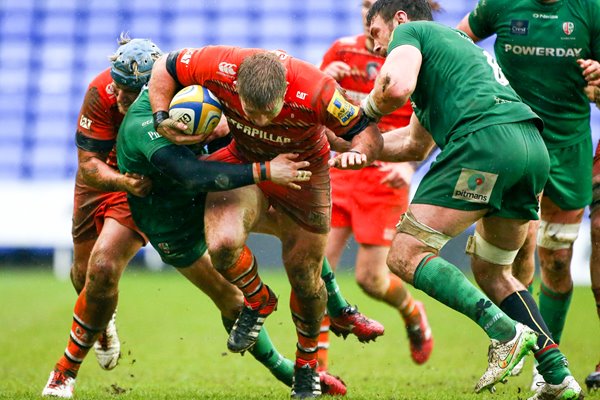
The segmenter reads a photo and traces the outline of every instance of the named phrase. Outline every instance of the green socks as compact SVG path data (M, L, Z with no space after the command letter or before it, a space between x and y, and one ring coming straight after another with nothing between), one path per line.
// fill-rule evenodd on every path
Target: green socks
M254 346L249 351L255 359L267 367L273 376L286 385L291 387L294 373L294 364L292 360L287 359L280 354L274 346L269 337L266 327L263 326L260 332L257 340ZM223 316L221 316L223 324L228 334L231 330L235 321L230 320Z
M490 338L502 341L510 340L514 337L516 322L507 316L490 300L466 278L458 268L440 257L430 254L421 261L414 274L414 287L425 292L432 297L453 309L467 316L480 326Z
M567 293L557 293L550 289L541 282L540 288L539 303L539 307L541 314L549 329L555 343L560 343L560 341L564 327L568 310L571 302L573 290L572 289Z
M537 367L538 372L543 376L546 382L555 385L562 383L564 378L571 375L566 358L565 357L556 346L554 346L542 354L536 353L535 357L538 364Z
M342 295L339 287L336 281L335 276L329 263L326 257L324 259L322 269L321 277L325 283L328 296L327 305L327 312L330 316L337 317L342 314L342 309L348 306L349 304Z

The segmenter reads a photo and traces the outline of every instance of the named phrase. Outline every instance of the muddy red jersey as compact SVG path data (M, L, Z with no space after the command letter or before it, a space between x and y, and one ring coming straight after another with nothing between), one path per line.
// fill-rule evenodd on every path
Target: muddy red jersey
M78 147L82 150L99 153L105 153L110 152L106 161L108 165L117 168L116 155L114 147L119 127L123 119L123 114L120 113L117 106L117 101L112 84L113 80L110 74L110 68L108 68L98 75L89 85L79 114L76 141Z
M359 102L373 89L376 78L385 60L386 59L372 53L367 49L366 42L366 38L364 34L359 35L341 38L334 42L333 44L325 54L321 63L320 69L323 70L331 63L335 61L342 61L351 67L351 74L347 75L338 82L346 91L347 93L354 101ZM403 106L390 114L382 117L378 125L383 132L408 125L412 112L412 108L409 101Z
M327 127L339 136L351 133L355 133L363 116L359 107L350 100L334 79L323 73L313 65L294 58L282 52L276 52L286 69L288 87L284 100L283 109L270 125L263 127L256 126L245 117L234 83L238 67L246 57L266 50L258 49L249 49L226 46L209 46L204 48L184 49L177 53L172 53L168 62L168 67L182 86L201 84L213 92L221 102L233 136L235 149L241 153L248 161L267 161L284 152L298 152L301 159L325 162L329 157L329 145L324 132Z

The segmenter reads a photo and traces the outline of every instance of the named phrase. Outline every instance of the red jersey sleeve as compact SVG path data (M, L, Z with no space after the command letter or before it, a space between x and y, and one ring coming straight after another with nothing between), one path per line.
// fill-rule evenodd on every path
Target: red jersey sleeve
M261 50L257 49L246 49L229 46L205 46L207 47L185 49L181 50L176 61L176 70L177 78L183 86L188 86L194 84L204 85L207 80L218 80L233 83L237 74L237 68L246 56L250 55Z
M318 106L324 119L323 124L338 136L342 136L353 131L359 125L364 124L363 118L366 118L363 113L361 108L351 100L344 90L337 83L332 77L323 84L320 96L318 96L319 103Z
M101 153L110 151L113 147L123 115L119 112L112 85L109 68L100 74L91 82L85 95L78 119L77 138L77 146L82 149L88 151Z

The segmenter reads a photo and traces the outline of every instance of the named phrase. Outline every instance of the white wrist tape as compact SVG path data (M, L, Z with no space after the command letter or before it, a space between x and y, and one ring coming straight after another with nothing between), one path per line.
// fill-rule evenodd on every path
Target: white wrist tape
M372 120L377 121L384 115L379 109L375 103L370 92L361 102L361 106L365 114Z

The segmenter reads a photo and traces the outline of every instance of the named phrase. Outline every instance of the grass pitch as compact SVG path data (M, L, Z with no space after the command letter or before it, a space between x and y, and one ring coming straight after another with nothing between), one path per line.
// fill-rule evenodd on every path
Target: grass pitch
M216 309L208 299L178 274L173 272L151 273L132 268L126 271L122 280L117 320L122 344L122 357L117 368L108 372L100 370L92 350L82 367L76 384L75 399L289 399L289 389L277 381L248 354L244 356L227 353L226 336ZM410 359L405 331L399 315L389 307L365 296L356 285L350 272L340 272L338 278L345 296L363 312L386 325L386 333L374 343L362 344L351 336L345 341L331 335L330 371L344 379L348 386L348 399L427 399L433 400L468 399L525 399L532 394L527 390L531 380L532 357L527 360L523 375L511 379L507 385L498 385L496 394L473 394L473 387L486 366L488 340L483 332L470 320L411 288L414 295L425 302L435 338L435 346L431 359L423 366L416 366ZM66 345L75 295L70 283L56 281L49 271L33 271L0 270L0 399L38 399L49 373ZM590 288L576 288L561 347L569 359L572 372L581 384L600 358L600 329ZM263 271L262 275L280 297L279 310L268 319L266 325L276 346L287 357L294 357L295 337L288 306L289 287L283 271ZM600 399L600 391L588 395L586 399Z

